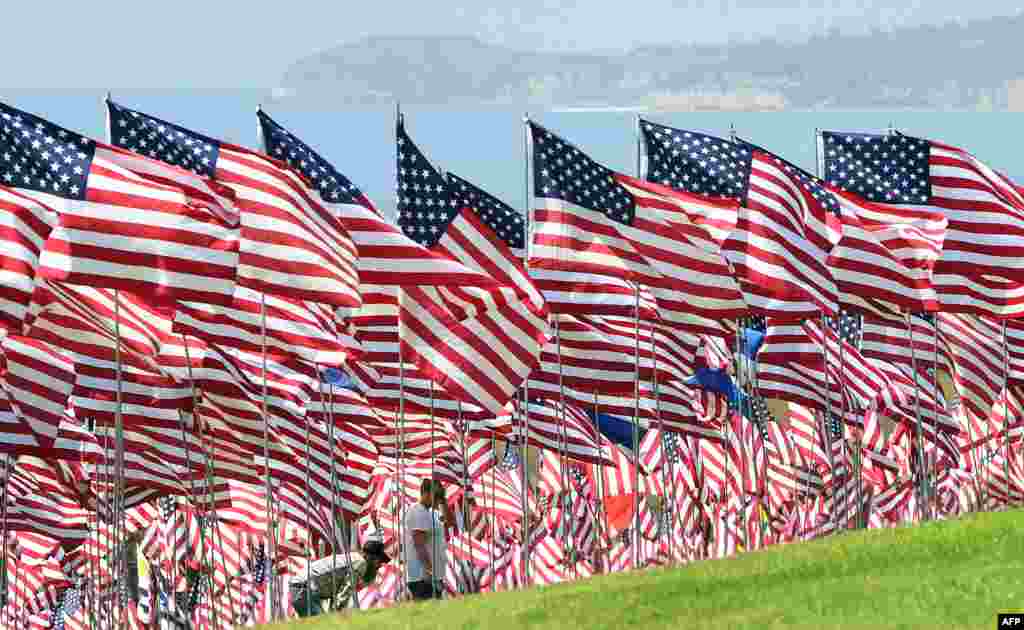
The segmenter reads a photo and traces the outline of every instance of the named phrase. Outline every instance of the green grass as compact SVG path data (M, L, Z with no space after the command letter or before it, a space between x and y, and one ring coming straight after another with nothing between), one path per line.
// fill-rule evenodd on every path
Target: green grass
M518 630L524 628L582 628L605 629L636 628L800 628L808 630L826 628L994 628L997 611L1024 611L1024 511L971 515L959 520L891 530L860 532L807 543L789 545L725 560L696 563L680 568L619 574L545 588L470 597L459 600L405 605L387 609L326 616L289 623L296 630L326 630L330 628L406 628L418 630Z

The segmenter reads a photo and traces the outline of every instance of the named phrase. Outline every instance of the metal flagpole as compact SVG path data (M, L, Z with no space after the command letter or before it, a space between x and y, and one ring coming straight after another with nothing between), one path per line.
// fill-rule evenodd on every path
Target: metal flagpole
M114 548L118 550L117 563L117 573L121 589L127 588L127 546L124 539L125 525L125 467L123 408L123 369L120 348L121 343L120 326L119 289L113 289L114 305L116 383L115 441L115 479L114 515L115 543ZM123 599L118 595L116 603L117 619L123 620L125 613Z
M929 512L927 505L928 498L927 479L921 415L920 410L920 398L918 388L918 379L916 357L916 350L914 344L913 327L911 313L905 313L910 347L914 385L915 414L916 435L915 439L918 455L918 473L919 477L918 484L919 508L920 517L922 521L927 521Z
M461 530L460 543L463 548L463 553L466 554L471 551L465 547L470 535L470 516L467 507L467 496L471 490L469 479L469 475L467 458L468 454L467 450L466 441L467 427L463 417L461 400L456 400L457 412L457 420L460 433L460 445L462 461L462 492L460 500L460 512L463 522ZM470 584L466 584L468 593ZM468 576L463 577L468 581Z
M635 336L634 351L635 370L633 435L634 479L633 478L635 500L634 509L633 546L634 568L640 569L640 526L641 516L640 503L641 499L639 477L640 464L639 447L640 401L640 381L641 375L640 358L640 284L634 284L634 332ZM639 114L634 114L634 121L636 173L637 178L642 178L642 147Z
M2 499L0 506L0 518L2 522L0 529L2 533L2 544L3 554L0 558L0 609L5 609L8 602L8 564L7 560L8 538L8 485L13 461L9 455L3 455L3 469L4 475L2 488L0 488Z
M828 326L826 318L823 314L821 319L824 357L824 389L826 409L825 421L823 426L829 464L833 482L832 495L832 508L830 516L834 521L836 502L836 470L832 445L832 424L831 395L828 371L829 365L828 337L827 332ZM822 150L822 139L819 128L814 128L816 157L815 166L815 175L820 177L824 170L824 156ZM843 396L842 381L839 385L840 396ZM838 438L842 441L842 432Z
M741 321L737 319L736 326L735 374L737 385L741 392L745 391L746 384L741 367L742 350L744 338L744 329ZM748 529L745 522L744 502L740 496L738 502L741 510L740 517L742 525L741 529L744 551L750 551L750 543L748 533ZM737 435L738 447L747 447L744 443L742 435ZM738 405L739 415L742 416L743 412L742 404ZM754 423L752 417L750 422ZM754 471L750 471L752 476Z
M634 462L633 487L635 499L634 507L633 550L634 568L639 570L640 558L640 542L639 538L640 524L640 493L639 470L640 466L639 449L640 397L640 328L639 324L640 302L640 286L634 283L634 329L635 339L634 348L635 370L634 393L634 412L632 438L632 447Z
M331 536L328 542L332 559L331 576L331 592L335 593L337 589L336 579L337 569L337 547L341 532L338 527L336 462L335 457L335 437L333 419L333 395L328 402L324 393L324 385L327 378L325 371L316 365L318 381L318 391L321 407L324 411L324 415L328 420L328 430L329 458L331 467L330 486L330 495L331 505L330 514ZM333 598L330 606L333 611ZM333 393L333 383L330 386Z
M113 515L115 535L114 549L119 549L119 554L116 558L116 574L122 589L127 587L127 548L123 541L123 534L126 528L124 521L125 488L124 471L124 437L123 414L123 378L120 352L119 289L113 289L114 309L116 381L115 442L115 491ZM111 133L109 115L109 107L104 107L106 119L105 136L109 144L111 140ZM119 595L115 605L120 619L123 614L123 607ZM112 94L108 91L104 100L104 105L110 102Z
M598 528L600 532L599 539L604 550L604 556L602 564L602 572L609 567L609 555L610 541L607 537L609 533L609 527L607 515L607 511L604 504L603 483L603 466L592 465L591 468L593 470L598 492L598 511L597 518ZM600 412L598 390L594 389L594 422L600 438L599 420Z
M265 294L261 292L260 312L261 330L261 365L262 389L261 412L263 419L263 446L265 495L265 507L268 523L268 550L269 554L268 589L270 600L270 621L278 619L278 603L276 597L276 524L274 519L269 445L269 429L267 367L266 314Z
M559 525L562 530L564 548L571 550L571 557L573 561L574 580L578 573L576 558L576 551L571 534L570 523L566 522L567 518L565 505L569 497L566 480L567 472L566 452L568 448L568 443L565 424L566 420L566 404L564 388L564 377L560 335L560 315L554 314L554 328L559 375L559 395L560 415L559 438L559 478L560 482L559 505L560 514Z
M102 537L105 531L108 542L112 538L110 528L112 516L112 490L111 433L106 416L101 416L103 443L103 456L102 465L97 467L97 475L101 480L102 493L96 495L96 515L94 548L95 554L95 573L97 577L101 574L102 564L101 552L103 541ZM100 589L100 582L98 578L94 585L97 614L101 626L112 623L113 612L109 607L113 604L108 597L104 597Z
M405 372L400 341L399 348L400 395L399 401L398 454L396 465L397 486L396 491L397 534L400 548L406 556L411 552L405 548L405 542L403 538L405 510L404 481L405 434ZM398 587L395 600L400 602L404 584L408 582L408 558L404 558L404 583Z
M843 464L843 482L841 486L842 493L841 512L843 519L843 529L849 529L849 520L847 512L850 496L846 483L853 473L848 466L849 459L847 451L845 424L847 409L845 391L845 344L840 331L842 326L843 312L840 308L836 321L837 327L836 333L839 352L839 368L840 414L839 433L840 451ZM824 331L827 336L829 331Z
M1010 450L1009 418L1008 401L1008 374L1009 376L1008 360L1007 323L1003 319L1002 324L1003 375L1003 381L1002 388L1003 392L1004 414L1003 428L1004 436L1004 478L1006 486L1006 502L1008 508L1010 505L1011 493L1009 464L1011 455Z
M430 477L432 483L435 479L435 430L434 432L435 419L434 384L432 379L428 379L430 403L430 420L431 424L430 431L430 464L431 468ZM431 552L431 559L436 554L438 542L435 535L432 535L431 540L432 547ZM437 598L437 576L435 575L431 580L432 592L433 596ZM445 575L443 573L440 579L444 579ZM446 566L441 570L446 571Z
M656 324L652 323L651 334L652 379L656 418L662 455L661 469L662 485L662 523L669 522L667 535L669 547L669 563L671 567L675 562L673 534L674 515L670 512L670 504L668 500L668 468L671 459L666 449L665 432L661 409L659 393L659 384L655 330ZM675 509L674 499L671 504L671 509Z
M306 506L305 513L306 543L305 547L306 565L306 580L307 588L305 589L306 599L306 611L310 610L312 594L309 586L311 577L312 547L311 513L313 497L310 479L310 460L311 456L310 441L310 423L312 420L307 416L305 419L305 465L305 488L307 495L305 499Z
M405 513L404 476L405 438L405 370L401 339L399 339L399 348L400 391L399 404L398 433L398 457L396 463L396 470L398 485L396 493L397 507L397 531L399 547L406 556L411 552L405 548L405 542L403 538ZM396 591L396 601L400 601L402 596L404 584L408 582L408 560L404 564L404 578L403 582ZM396 135L398 126L403 124L403 117L400 102L396 100ZM400 158L397 153L397 144L396 146L396 168L400 168Z
M825 443L828 459L828 463L832 478L831 504L830 519L833 525L838 525L835 521L836 505L836 467L832 444L832 413L829 371L829 351L827 335L828 324L823 314L821 320L823 339L824 369L824 393L826 409L826 413L822 427L825 438ZM840 388L840 396L843 393Z
M522 561L526 587L531 584L531 569L529 561L530 545L530 516L528 499L530 491L528 472L528 454L530 429L529 396L529 376L523 383L524 414L524 438L522 446L522 499L524 518ZM523 122L524 192L524 207L525 211L524 224L525 245L529 253L530 229L530 170L531 166L530 149L529 114L524 112ZM528 277L529 273L529 256L528 253L523 263Z
M337 487L336 474L336 463L334 455L335 444L334 427L334 385L332 381L329 385L329 402L328 415L331 449L331 490L332 510L331 517L333 534L331 543L332 549L332 580L333 582L337 566L336 553L338 534L336 506ZM342 545L346 555L346 562L349 569L349 579L351 587L352 606L356 609L360 609L360 604L357 586L359 577L351 570L352 565L351 548L354 540L358 545L358 522L345 519L346 531L339 532L346 537ZM372 522L373 526L377 528L376 518ZM335 590L332 583L332 593ZM383 532L376 532L382 536Z
M491 591L495 592L496 567L495 564L495 543L497 530L496 513L496 494L495 490L496 478L495 464L492 463L490 470L488 471L492 477L490 486L491 494L491 510L489 515L490 529L490 547L489 554ZM492 458L496 460L496 441L494 431L492 426L491 431L491 438ZM485 493L483 500L486 504L486 491L487 485L484 483Z
M283 612L278 610L279 606L276 595L276 523L274 519L269 449L269 427L270 419L268 413L267 357L266 344L266 314L265 293L261 292L260 314L261 340L261 372L262 388L261 413L263 417L263 435L264 479L266 499L265 507L268 523L268 595L270 599L270 622L276 621ZM258 144L262 144L262 127L257 123L257 130ZM257 113L263 110L258 103Z

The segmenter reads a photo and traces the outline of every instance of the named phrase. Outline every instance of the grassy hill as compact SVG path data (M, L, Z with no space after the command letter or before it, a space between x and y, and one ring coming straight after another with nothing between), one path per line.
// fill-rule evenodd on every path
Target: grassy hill
M614 575L552 587L466 598L462 600L405 605L389 609L321 617L287 624L298 630L327 630L333 628L373 628L518 630L524 628L654 629L659 628L833 628L856 629L879 628L995 628L995 613L1024 610L1024 511L972 515L959 520L891 530L861 532L808 543L784 546L725 560L691 564L683 568Z

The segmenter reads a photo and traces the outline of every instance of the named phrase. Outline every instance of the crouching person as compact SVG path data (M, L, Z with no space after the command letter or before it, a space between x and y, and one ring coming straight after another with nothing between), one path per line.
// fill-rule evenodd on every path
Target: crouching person
M391 561L385 550L379 535L369 539L363 546L361 552L342 553L317 559L308 563L308 571L304 569L292 577L289 584L290 599L297 614L301 617L315 616L324 613L324 601L329 602L330 610L339 610L353 605L352 598L353 593L373 582L380 567Z

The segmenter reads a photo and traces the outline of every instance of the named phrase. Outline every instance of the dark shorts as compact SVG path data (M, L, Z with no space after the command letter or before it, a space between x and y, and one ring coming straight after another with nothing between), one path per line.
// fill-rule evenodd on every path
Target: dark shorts
M441 599L443 591L443 586L440 582L428 580L412 582L406 583L414 601L434 599Z
M310 592L304 587L297 590L291 594L291 599L293 607L297 614L302 618L320 615L324 612L321 603L319 595Z

